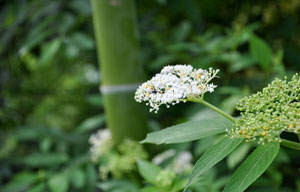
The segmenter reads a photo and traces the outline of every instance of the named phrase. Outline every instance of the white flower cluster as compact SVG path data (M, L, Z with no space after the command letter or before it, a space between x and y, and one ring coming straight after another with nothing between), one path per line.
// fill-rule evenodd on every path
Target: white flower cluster
M135 98L137 102L146 101L148 106L149 104L151 108L149 112L153 111L157 112L160 105L165 104L168 108L170 105L175 105L181 101L185 102L189 98L201 97L204 93L209 92L213 92L216 87L215 85L209 82L215 77L219 70L215 70L211 68L208 70L199 69L195 69L190 65L176 65L174 66L168 66L164 67L160 73L155 75L152 79L142 84L137 90L135 94Z
M97 160L101 155L110 150L111 147L113 146L111 133L110 133L109 129L100 129L95 133L91 135L89 139L89 143L91 144L90 153L91 151L91 157L93 161L97 161Z
M155 156L152 160L153 163L157 165L162 164L162 163L170 158L174 157L173 159L173 163L171 167L169 165L167 168L168 170L172 170L177 174L186 172L191 170L192 166L192 162L191 164L192 159L192 155L190 152L186 151L180 152L180 153L176 155L176 151L174 149L170 149L170 150L165 151Z

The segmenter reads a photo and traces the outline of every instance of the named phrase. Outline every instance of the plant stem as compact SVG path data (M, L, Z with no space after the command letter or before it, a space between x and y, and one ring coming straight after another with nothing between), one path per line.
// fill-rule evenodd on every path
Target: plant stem
M91 0L91 4L98 57L101 71L101 86L113 91L102 91L102 95L104 99L104 108L107 119L107 125L111 132L114 141L117 145L121 143L124 138L130 138L136 140L141 140L146 136L147 128L147 123L146 108L134 100L134 95L135 87L145 80L145 75L141 64L137 28L135 2L134 0L119 1L101 0Z
M210 108L223 116L232 121L235 122L235 118L228 114L222 110L209 103L205 101L201 98L202 99L192 98L190 99L188 99L188 101L192 101L195 102L200 103Z
M291 141L283 139L282 138L281 145L292 149L299 150L300 150L300 143L298 143Z
M298 136L298 140L300 143L300 133L296 136Z

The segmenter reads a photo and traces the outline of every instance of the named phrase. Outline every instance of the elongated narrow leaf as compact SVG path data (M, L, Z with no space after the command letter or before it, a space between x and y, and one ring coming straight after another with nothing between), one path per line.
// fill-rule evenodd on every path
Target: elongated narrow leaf
M279 143L267 143L269 144L259 146L259 147L254 150L251 154L235 172L226 186L223 192L242 192L248 188L259 176L263 174L263 173L270 165L277 155L279 151L280 145L279 147Z
M206 151L200 158L196 163L189 178L189 180L186 186L184 191L186 191L190 184L191 184L202 174L208 170L223 159L233 151L243 140L241 139L231 139L227 137L224 137L223 139L214 145L208 148Z
M25 157L14 160L13 161L13 162L26 165L33 167L49 166L47 167L58 165L67 162L69 159L68 155L64 153L34 153L36 154L32 154Z
M157 132L149 133L146 138L146 139L141 142L144 143L167 144L174 143L178 143L191 141L199 139L220 133L225 132L226 129L228 129L232 128L233 123L229 120L225 119L204 119L206 120L191 121L170 127Z

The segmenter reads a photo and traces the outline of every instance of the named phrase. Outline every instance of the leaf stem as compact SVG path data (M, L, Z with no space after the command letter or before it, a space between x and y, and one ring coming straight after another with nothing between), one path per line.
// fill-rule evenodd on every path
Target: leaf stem
M300 143L298 143L291 141L283 139L282 140L280 144L281 144L281 145L292 149L299 150L300 150Z
M210 108L223 116L232 121L235 122L235 118L228 114L222 110L207 102L203 100L202 96L201 98L197 99L199 98L189 98L188 101L190 101L200 103Z

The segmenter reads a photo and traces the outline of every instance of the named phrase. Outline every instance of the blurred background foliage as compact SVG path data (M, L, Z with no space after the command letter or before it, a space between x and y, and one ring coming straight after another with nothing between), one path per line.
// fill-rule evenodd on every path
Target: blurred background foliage
M98 177L97 168L90 163L88 139L89 135L97 129L105 127L105 119L101 95L98 90L101 77L98 72L90 5L89 0L24 0L14 1L2 0L0 4L0 157L0 191L29 191L33 192L44 191L58 192L71 191L96 191ZM219 87L214 94L207 96L208 101L235 115L235 103L244 96L259 90L275 77L289 76L300 70L300 0L245 1L229 0L225 1L211 0L164 0L146 1L136 0L142 59L149 78L165 65L184 63L203 68L212 67L222 69L216 83ZM278 159L263 177L257 181L249 191L300 191L299 153L284 149ZM149 125L153 130L191 119L204 118L215 114L197 105L191 104L180 104L168 110L162 109L158 115L149 114ZM242 145L238 153L233 153L227 161L229 169L224 169L225 161L219 165L207 182L212 183L215 177L221 178L230 175L232 167L239 163L251 148ZM206 147L210 145L214 139L192 143L188 148L193 152L195 161ZM207 183L202 185L202 191L217 191L218 187L210 187Z

